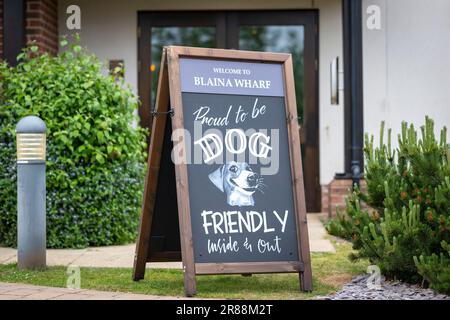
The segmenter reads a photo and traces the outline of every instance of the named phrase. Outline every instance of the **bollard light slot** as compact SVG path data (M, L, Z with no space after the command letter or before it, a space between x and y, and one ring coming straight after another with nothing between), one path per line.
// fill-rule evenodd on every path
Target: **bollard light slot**
M46 134L38 133L17 133L17 158L18 162L23 161L45 161L46 155Z

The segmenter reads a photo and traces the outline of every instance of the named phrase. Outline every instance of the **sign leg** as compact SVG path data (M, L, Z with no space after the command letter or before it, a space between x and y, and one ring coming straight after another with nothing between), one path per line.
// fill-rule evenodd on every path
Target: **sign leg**
M145 268L146 264L143 260L139 258L137 254L136 254L134 262L133 281L138 281L144 279L145 272Z
M313 292L312 279L311 269L305 266L305 270L304 271L299 273L300 287L301 291L306 292Z
M146 186L145 190L146 198L144 198L144 202L142 212L140 224L138 240L136 246L134 261L133 274L133 280L138 281L144 279L147 259L147 255L149 250L150 236L151 232L152 215L149 211L147 206L149 201L146 200L148 191L147 184L148 186L148 178L146 178Z
M197 293L196 284L195 272L193 270L189 270L185 268L184 277L185 295L188 297L192 297Z

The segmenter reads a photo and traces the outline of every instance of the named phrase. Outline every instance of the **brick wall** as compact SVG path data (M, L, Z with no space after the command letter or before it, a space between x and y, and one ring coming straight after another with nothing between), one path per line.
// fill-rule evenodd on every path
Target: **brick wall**
M3 0L0 0L0 59L4 58L3 57Z
M330 184L326 186L322 186L322 212L327 212L330 218L336 216L336 208L339 208L340 212L343 212L345 208L345 198L349 195L352 185L352 180L348 179L333 180ZM364 191L366 190L366 185L364 180L361 180L361 190ZM363 209L365 204L362 204Z
M325 212L328 213L329 209L329 185L321 185L321 212Z
M41 52L48 52L52 54L57 54L58 50L58 34L57 11L57 0L28 0L26 3L26 42L28 43L34 40L39 47Z

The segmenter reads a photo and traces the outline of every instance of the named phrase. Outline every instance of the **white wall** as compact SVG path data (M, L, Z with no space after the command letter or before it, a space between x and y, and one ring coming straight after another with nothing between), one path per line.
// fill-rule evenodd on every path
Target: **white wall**
M330 106L329 64L334 57L338 56L342 58L342 43L341 0L335 0L200 0L129 0L125 1L113 0L59 0L59 31L60 35L70 34L66 27L66 8L73 3L81 7L81 31L82 43L102 60L123 59L125 66L125 80L137 90L138 77L137 72L137 10L215 10L260 9L319 9L319 49L319 79L320 155L320 178L321 184L327 184L332 180L335 173L343 171L343 114L342 101L340 106Z
M387 126L392 128L395 133L394 140L396 142L402 120L414 123L418 126L423 124L425 115L431 116L435 121L437 129L450 123L450 1L446 0L363 0L363 14L367 18L366 8L370 5L378 5L381 10L381 30L367 30L365 18L363 22L364 64L364 128L378 139L380 122L384 120Z
M341 1L325 0L316 0L315 4L319 9L319 77L319 127L320 143L320 184L325 185L332 181L336 173L344 172L344 135L343 92L340 92L340 98L339 105L331 105L330 64L334 58L338 57L341 63L343 59L342 18L342 6Z

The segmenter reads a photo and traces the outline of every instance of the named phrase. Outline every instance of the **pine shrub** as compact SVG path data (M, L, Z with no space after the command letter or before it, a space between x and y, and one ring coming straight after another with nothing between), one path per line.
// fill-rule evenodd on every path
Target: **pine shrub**
M381 127L379 147L374 147L373 137L365 136L365 178L367 185L367 192L361 192L357 187L347 198L345 213L338 212L337 218L329 222L327 228L330 233L349 239L357 253L352 255L351 259L367 258L373 263L378 265L385 276L413 283L425 283L442 292L450 293L450 257L449 253L450 233L450 169L449 164L450 146L447 142L447 131L445 127L441 130L440 139L436 139L434 131L434 122L427 116L419 138L414 126L403 122L401 133L398 137L399 147L394 150L391 146L391 130L388 130L387 145L384 141L384 123Z

